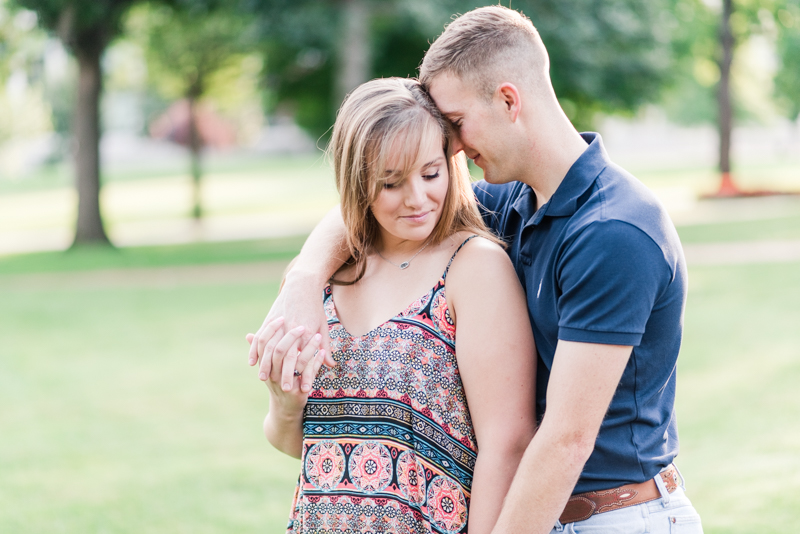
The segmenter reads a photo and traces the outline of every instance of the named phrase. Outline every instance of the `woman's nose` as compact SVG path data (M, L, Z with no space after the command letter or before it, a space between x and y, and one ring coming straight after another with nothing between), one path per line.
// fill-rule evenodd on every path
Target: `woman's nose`
M410 207L418 207L422 205L426 197L425 186L424 182L421 176L416 177L409 177L408 182L408 189L405 200L406 205Z

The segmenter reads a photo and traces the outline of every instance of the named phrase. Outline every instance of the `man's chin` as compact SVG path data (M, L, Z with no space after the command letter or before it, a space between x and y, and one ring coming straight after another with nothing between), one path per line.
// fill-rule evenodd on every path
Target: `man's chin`
M503 184L508 181L501 178L498 174L489 170L484 169L483 175L483 179L488 183L493 184Z

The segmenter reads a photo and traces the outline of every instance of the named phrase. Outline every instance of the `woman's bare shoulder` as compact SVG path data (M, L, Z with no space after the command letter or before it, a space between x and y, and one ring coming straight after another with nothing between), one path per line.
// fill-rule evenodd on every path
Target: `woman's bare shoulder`
M455 270L457 263L465 267L472 267L483 262L490 262L490 266L499 263L511 263L504 248L494 241L471 232L459 232L452 237L453 240L463 245L454 259L452 267ZM468 239L472 236L476 236L471 239Z
M495 290L519 283L516 273L508 256L505 249L491 240L477 235L463 245L451 264L447 280L450 292L455 295L463 290L475 292L478 285L489 291ZM461 242L472 234L466 232Z

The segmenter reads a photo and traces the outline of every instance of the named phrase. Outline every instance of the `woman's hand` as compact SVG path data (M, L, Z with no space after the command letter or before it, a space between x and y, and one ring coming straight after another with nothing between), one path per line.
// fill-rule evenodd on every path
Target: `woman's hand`
M299 386L302 392L310 391L312 383L322 363L335 364L331 357L325 358L328 353L327 349L319 349L323 341L321 333L314 334L303 349L299 350L298 345L305 331L305 327L301 325L290 330L283 336L284 319L279 317L268 324L266 328L260 331L262 340L265 336L269 341L267 349L260 358L259 376L259 380L276 382L283 391L292 391L296 377L300 379ZM257 336L251 333L245 337L252 347ZM251 358L249 362L251 366L259 361Z
M294 343L303 335L304 327L300 326L289 331L277 345L272 353L272 358L262 358L259 370L259 379L265 382L269 388L272 404L276 401L290 412L298 408L302 411L314 380L324 361L326 353L325 349L320 349L321 337L319 333L315 334L301 351L293 350ZM274 322L270 328L278 329L282 327L283 322L280 318ZM246 336L247 341L252 344L255 335L251 333Z
M328 355L325 363L330 367L336 366L330 355L330 342L328 334L327 318L322 306L322 287L313 276L309 277L291 270L287 274L282 288L263 323L254 336L248 355L248 363L252 366L265 360L270 361L276 357L281 358L289 356L302 349L310 340L314 334L321 334L321 346ZM300 326L304 327L299 336L291 335L294 328Z
M259 371L259 377L268 386L270 394L270 410L264 422L264 432L271 444L281 451L299 459L302 452L302 420L303 410L307 402L313 381L322 366L326 351L319 348L322 335L316 334L301 352L290 351L291 357L276 358L272 360L263 359ZM286 343L291 344L303 334L303 326L288 331ZM247 343L253 343L254 334L246 334Z

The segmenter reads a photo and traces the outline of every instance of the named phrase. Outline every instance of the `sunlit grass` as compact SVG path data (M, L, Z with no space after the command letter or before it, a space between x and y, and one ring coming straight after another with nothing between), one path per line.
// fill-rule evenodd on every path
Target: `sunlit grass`
M96 289L84 287L40 291L6 286L0 276L0 321L3 325L0 356L0 533L132 533L281 532L286 520L299 464L269 447L260 427L267 410L267 391L246 363L245 333L257 328L278 288L275 278L256 285L229 280L212 285L183 285L170 288L128 289L121 278L119 287Z
M46 252L6 256L0 256L0 274L18 274L140 267L155 267L220 263L233 263L290 259L298 253L306 237L300 236L279 239L214 243L200 243L173 245L119 248L86 245L65 251Z
M683 244L739 241L776 240L791 240L800 239L800 213L794 216L787 216L760 220L690 225L679 226L678 231Z
M277 277L256 282L226 277L201 285L187 280L174 286L128 286L125 277L99 288L72 285L70 272L99 267L121 269L287 258L296 251L300 240L136 248L116 251L90 249L4 258L0 265L0 431L0 532L211 533L283 532L299 465L268 446L260 430L268 395L246 363L245 333L257 328L277 291ZM689 494L703 517L706 533L796 532L800 527L796 510L800 508L800 398L796 385L800 379L800 264L691 268L684 343L679 366L678 415L682 450L677 462L687 479ZM15 288L11 283L20 272L40 272L49 282L38 289L34 282Z
M800 263L787 264L691 268L690 273L690 290L686 316L685 338L679 365L679 389L678 412L682 451L678 462L688 479L689 492L702 516L706 533L763 533L800 531L800 492L800 394L796 385L800 379L800 290Z

